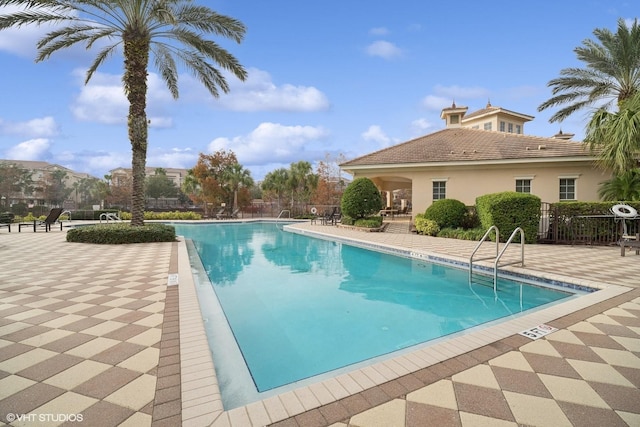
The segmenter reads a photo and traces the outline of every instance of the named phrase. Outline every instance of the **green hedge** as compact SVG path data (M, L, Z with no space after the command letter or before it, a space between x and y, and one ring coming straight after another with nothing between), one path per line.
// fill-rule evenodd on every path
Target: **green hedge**
M468 210L464 203L455 199L441 199L433 202L425 211L424 216L427 219L435 221L440 228L455 228L460 227L463 223Z
M510 192L501 192L479 196L476 200L476 209L482 228L485 230L495 225L500 231L500 240L504 242L508 239L513 230L517 227L523 228L526 243L536 243L540 216L541 202L540 198L534 195L526 193ZM515 237L513 241L519 241L519 237Z
M101 214L106 213L112 213L119 214L119 210L115 209L104 209L102 210L78 210L71 212L71 220L99 220Z
M184 212L178 211L162 212L144 211L144 220L165 220L163 221L171 220L199 220L203 217L198 213L188 211ZM132 216L130 212L122 212L119 219L126 220L130 220Z
M175 227L163 224L149 224L134 227L128 224L122 223L111 224L98 224L73 228L67 232L66 236L67 242L103 244L121 244L138 243L161 242L172 242L176 240Z

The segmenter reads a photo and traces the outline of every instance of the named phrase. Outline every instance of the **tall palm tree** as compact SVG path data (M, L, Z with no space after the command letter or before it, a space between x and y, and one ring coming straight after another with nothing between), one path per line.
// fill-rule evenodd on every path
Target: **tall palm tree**
M612 170L615 176L637 168L640 155L640 91L631 97L621 102L619 112L610 112L603 108L596 111L587 125L585 139L592 151L598 151L599 163L603 168Z
M242 81L247 77L246 71L232 55L213 41L206 38L208 34L225 37L241 43L247 28L239 21L217 13L207 7L192 4L191 0L0 0L0 6L19 6L20 10L0 16L0 30L24 25L49 23L67 25L50 32L38 42L37 62L44 60L57 51L82 42L89 49L97 42L105 40L107 44L101 49L87 72L85 84L89 81L99 66L122 48L124 59L123 87L129 102L128 133L132 148L132 225L136 226L144 224L144 193L148 122L146 112L147 77L150 55L154 58L153 64L164 80L173 97L178 98L178 61L195 75L215 98L219 95L218 89L228 93L229 87L221 71L211 64L216 64L223 69L229 71Z
M278 204L278 210L282 209L281 208L281 198L287 189L287 184L289 180L289 171L284 168L280 168L268 173L267 173L262 183L261 188L266 191L270 191L274 192L277 196Z
M567 105L558 111L550 118L550 122L562 121L576 111L609 100L605 104L605 108L610 108L614 100L619 104L640 90L640 27L637 17L629 27L624 19L618 19L618 30L614 33L607 29L597 29L593 31L597 40L585 39L583 45L574 49L578 59L586 64L586 68L565 68L560 71L561 77L549 81L547 86L552 87L553 96L538 107L538 111L542 111L548 108L563 105Z
M248 187L252 186L254 182L249 170L245 169L242 165L235 163L228 168L223 175L225 180L230 186L233 191L234 196L233 203L233 210L237 209L238 205L238 192L240 187Z

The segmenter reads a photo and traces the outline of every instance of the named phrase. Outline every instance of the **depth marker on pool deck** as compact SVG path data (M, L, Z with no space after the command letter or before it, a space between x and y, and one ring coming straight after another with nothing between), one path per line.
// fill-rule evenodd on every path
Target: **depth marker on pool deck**
M542 324L535 327L519 332L519 334L529 338L535 340L558 330L556 328L543 324Z
M168 279L167 286L179 285L178 284L178 274L170 274L168 275Z

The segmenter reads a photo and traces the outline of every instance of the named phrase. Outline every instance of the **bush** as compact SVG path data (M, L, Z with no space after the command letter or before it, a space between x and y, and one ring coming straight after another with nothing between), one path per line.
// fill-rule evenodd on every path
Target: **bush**
M67 232L66 237L68 242L103 244L121 244L138 243L161 242L172 242L176 240L175 227L163 224L149 224L134 227L128 224L118 223L116 224L99 224L74 228Z
M178 211L162 212L144 211L144 220L165 220L163 221L171 220L199 220L203 217L198 213L188 211L184 212ZM125 220L130 220L133 215L129 212L121 212L120 219Z
M500 231L500 240L504 242L508 239L512 231L517 227L523 228L526 243L536 243L540 217L541 201L539 197L528 193L508 192L501 192L479 196L476 200L476 209L482 226L485 230L495 225ZM519 236L516 236L513 241L519 241Z
M440 228L457 228L462 225L468 211L465 204L455 199L441 199L433 202L425 211L425 218L435 221Z
M414 223L417 233L432 236L436 236L440 230L440 228L437 223L433 220L426 218L424 214L417 214Z
M373 182L368 178L357 178L348 185L343 194L341 202L341 208L342 214L355 219L365 218L379 211L382 207L382 198L379 191Z
M437 235L438 237L449 238L453 238L463 240L479 241L483 236L486 230L479 228L466 229L460 228L446 228L441 230Z
M382 217L380 216L372 216L374 217L362 218L358 219L354 221L353 225L357 227L370 228L377 228L382 226Z

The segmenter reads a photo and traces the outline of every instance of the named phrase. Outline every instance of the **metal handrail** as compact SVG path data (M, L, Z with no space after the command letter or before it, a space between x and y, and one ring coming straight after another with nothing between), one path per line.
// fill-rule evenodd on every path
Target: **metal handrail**
M290 210L286 209L282 210L281 211L276 219L277 220L281 218L283 214L283 213L287 212L288 213L288 217L290 220L291 216Z
M487 238L492 230L495 230L496 238L496 257L498 256L499 248L499 229L494 225L489 228L475 248L470 257L469 262L469 281L471 284L472 278L472 272L473 258L475 254L479 249L482 244ZM477 261L496 258L492 256L488 257L477 259Z
M108 212L109 213L101 213L99 219L101 224L103 219L104 219L108 224L109 220L116 221L122 221L117 214Z
M524 267L524 249L525 235L523 230L521 227L517 227L512 233L502 250L496 258L494 264L494 292L498 291L497 290L497 286L498 264L500 259L507 249L509 245L512 241L518 231L520 232L521 257L519 261L502 264L503 266L521 263L521 267Z

